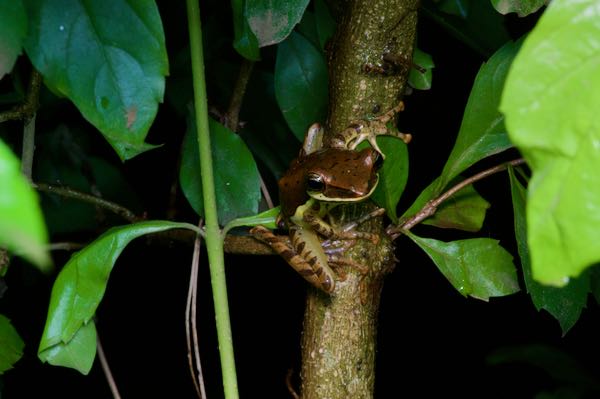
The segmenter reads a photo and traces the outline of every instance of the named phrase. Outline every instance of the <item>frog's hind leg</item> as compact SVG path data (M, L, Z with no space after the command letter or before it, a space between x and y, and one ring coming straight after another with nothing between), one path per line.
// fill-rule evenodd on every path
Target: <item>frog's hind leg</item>
M327 265L325 259L325 264L323 264L323 259L319 259L319 254L312 253L303 236L301 231L294 229L290 229L290 239L292 244L292 248L282 238L275 235L269 230L262 226L256 226L249 231L257 239L267 244L278 254L284 258L289 265L311 284L327 293L333 292L335 285L335 280L333 274Z

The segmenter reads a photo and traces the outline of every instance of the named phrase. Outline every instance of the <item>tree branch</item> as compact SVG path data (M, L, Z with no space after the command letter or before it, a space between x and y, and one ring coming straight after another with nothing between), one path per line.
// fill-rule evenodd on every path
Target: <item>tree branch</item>
M525 163L524 159L520 158L493 167L485 170L460 182L436 198L424 205L422 209L413 216L400 225L393 226L392 228L388 228L387 234L393 239L395 239L405 231L409 230L416 225L434 214L442 203L467 186L472 184L489 176L504 170L511 166L516 166Z
M144 219L136 215L128 209L120 205L110 201L66 187L60 187L42 183L33 183L33 187L40 191L58 195L66 198L70 198L90 203L101 208L106 209L122 217L130 222L137 222Z
M33 69L30 80L27 93L24 102L16 106L9 110L0 113L0 123L10 120L26 120L36 113L39 103L39 95L42 83L42 76L37 70Z

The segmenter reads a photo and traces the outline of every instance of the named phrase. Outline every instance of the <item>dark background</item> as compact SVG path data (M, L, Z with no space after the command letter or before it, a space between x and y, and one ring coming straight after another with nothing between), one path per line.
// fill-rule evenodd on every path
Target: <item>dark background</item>
M573 329L563 338L557 321L545 312L537 312L525 292L487 302L460 297L420 249L402 237L397 242L398 265L385 284L381 301L376 388L376 398L447 396L469 398L528 398L543 389L554 390L557 383L541 370L524 364L488 365L485 356L505 346L545 344L571 355L595 376L599 375L597 338L600 333L597 304L592 300ZM114 268L108 288L97 315L97 329L123 397L194 397L186 356L184 320L191 247L182 243L148 242L141 238L128 246ZM226 261L230 308L241 397L289 397L284 385L287 369L299 370L299 345L306 284L278 257L227 256ZM398 121L401 130L413 133L414 140L410 145L410 180L400 206L405 209L425 186L438 175L452 147L473 80L484 58L448 34L430 19L422 18L419 24L419 47L435 57L433 89L405 97L407 108ZM47 398L106 398L111 396L97 360L89 376L67 369L41 364L36 355L54 275L46 278L16 259L6 278L8 290L0 302L0 312L8 316L26 342L25 354L13 369L0 378L2 398L25 398L43 396ZM186 122L167 104L163 105L147 141L165 145L121 165L124 174L135 189L150 219L164 218L171 183L176 174L177 154ZM222 397L208 265L203 257L199 280L198 323L205 380L210 398ZM518 260L512 227L512 212L507 174L502 173L477 184L476 188L492 205L480 236L497 238ZM186 46L187 36L184 9L161 7L170 57ZM62 122L85 125L74 108L65 102L60 108ZM446 239L462 237L461 233L441 231L419 226L415 231L420 235ZM534 18L519 20L513 17L506 19L515 37L533 25ZM116 156L99 135L90 134L98 153L116 163ZM474 166L476 171L517 156L514 151ZM196 220L180 195L178 220ZM56 114L40 110L40 124L57 124ZM63 265L69 257L58 252L54 264ZM263 50L263 66L272 60L273 54ZM172 69L172 74L166 85L182 81ZM84 242L94 236L85 236L71 239ZM232 52L231 61L240 62ZM28 68L23 59L18 66Z

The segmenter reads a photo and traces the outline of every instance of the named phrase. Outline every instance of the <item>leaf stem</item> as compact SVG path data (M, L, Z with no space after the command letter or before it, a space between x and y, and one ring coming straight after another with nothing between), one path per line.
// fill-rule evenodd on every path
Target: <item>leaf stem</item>
M491 175L497 173L506 169L510 166L515 166L523 164L525 161L522 157L490 168L476 174L460 182L436 198L426 203L420 211L400 225L393 226L386 232L395 240L403 231L407 231L416 225L434 214L442 203L467 186L470 185Z
M70 198L90 203L94 205L108 210L122 217L126 220L133 223L142 220L142 218L137 216L130 210L118 204L90 194L85 193L66 187L60 187L48 184L40 183L33 183L33 187L39 191L58 195L66 198Z
M239 398L228 306L228 302L224 266L223 243L218 224L211 151L208 121L208 116L203 56L201 24L198 0L186 0L190 40L193 79L194 103L199 150L206 229L206 244L208 255L215 311L216 325L221 363L225 399L235 399Z
M101 366L114 399L122 399L120 394L113 375L109 365L99 337L97 334L97 351L101 365Z

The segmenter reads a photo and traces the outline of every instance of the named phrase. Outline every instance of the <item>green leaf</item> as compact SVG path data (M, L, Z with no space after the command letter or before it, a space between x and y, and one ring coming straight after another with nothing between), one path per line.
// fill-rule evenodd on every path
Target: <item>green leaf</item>
M516 178L514 171L511 167L509 171L514 214L515 235L522 267L525 285L537 310L544 309L550 313L560 324L563 334L566 334L579 318L583 309L586 305L588 293L590 289L590 278L589 274L582 275L578 278L570 280L569 284L561 288L545 286L533 280L531 269L530 257L527 242L525 209L526 205L526 190Z
M599 265L596 265L590 269L590 276L591 290L592 294L595 299L596 303L600 304L600 269Z
M196 229L189 224L164 221L148 221L110 229L82 250L73 255L61 271L53 285L47 319L38 350L38 357L44 361L51 360L63 366L75 368L85 373L87 365L91 366L95 353L95 341L92 337L93 330L92 318L104 294L110 273L118 257L129 242L140 236L176 228Z
M27 16L23 4L21 0L0 0L0 80L7 73L11 71L16 61L17 57L21 54L23 42L27 32Z
M275 95L280 108L290 128L298 139L302 140L311 123L325 120L328 97L328 81L326 64L324 55L307 40L302 35L292 32L288 39L281 43L278 47L275 69Z
M278 216L280 212L280 206L277 206L266 211L259 213L259 214L241 218L238 218L231 221L224 227L223 231L223 235L227 234L228 231L236 227L247 226L254 226L261 225L269 229L276 229L277 227L276 221Z
M24 343L14 327L13 327L8 318L1 314L0 315L0 376L6 371L12 368L15 363L22 357L23 353Z
M466 106L461 125L454 147L443 170L440 181L439 192L453 179L470 166L482 159L505 150L512 146L508 138L504 123L503 115L499 112L498 107L505 79L510 65L520 46L520 42L510 42L497 51L480 69L476 77Z
M423 70L419 70L414 67L412 67L409 73L408 81L411 86L412 87L419 90L427 90L431 88L432 78L432 68L435 66L431 56L428 54L415 47L413 54L413 63Z
M258 204L261 198L260 189L260 178L254 159L241 138L219 123L211 119L209 123L214 170L214 176L219 223L223 225L238 217L254 214L258 211ZM195 139L196 129L191 111L187 131L184 139L182 159L180 171L180 183L185 196L192 207L199 215L204 216L200 169L199 171L198 145Z
M296 24L300 21L305 10L310 0L246 0L246 17L251 28L258 40L260 47L276 44L284 40L291 32Z
M423 221L423 224L431 225L442 228L452 228L472 232L476 232L480 230L483 224L485 218L486 212L490 205L474 188L471 184L453 195L441 205L433 216Z
M0 247L4 247L18 255L22 256L30 262L34 264L43 271L48 271L51 266L51 260L46 248L48 239L43 217L39 205L37 195L20 171L19 161L4 143L0 140Z
M502 101L501 108L505 115L511 141L519 148L532 170L527 207L527 229L533 277L543 284L563 285L600 259L600 247L598 243L598 229L600 225L600 157L600 126L597 122L600 105L600 48L596 45L600 32L600 11L595 0L579 1L554 0L550 5L526 40L510 71Z
M407 233L409 237L426 252L438 268L456 289L464 296L470 296L487 301L489 297L509 295L519 290L517 275L512 260L512 256L498 244L498 241L487 238L478 238L445 242L432 239L421 238L411 233Z
M43 74L45 83L54 91L70 98L86 119L99 129L123 161L129 159L156 146L143 142L153 121L164 92L165 76L168 72L168 62L163 31L159 13L154 1L140 0L107 0L103 1L71 0L25 0L30 26L25 48L33 64Z
M242 0L231 0L233 14L234 36L233 46L239 54L247 59L255 61L260 60L260 53L258 40L252 31L245 16L246 1Z
M409 166L407 145L401 140L395 137L381 136L377 138L377 143L386 157L382 167L379 172L379 182L377 188L370 198L380 207L385 208L388 216L395 224L398 220L396 208L407 182ZM364 146L368 145L365 141ZM357 148L362 148L362 145Z
M43 361L55 366L60 366L72 368L85 375L89 373L94 362L96 351L96 330L94 321L90 320L82 325L68 342L60 342L43 351L39 351L38 357Z
M331 14L327 5L324 0L315 0L314 4L315 10L315 15L316 27L318 35L321 50L324 51L326 44L330 38L332 38L336 28L336 24Z
M320 44L316 25L315 14L307 9L296 28L296 32L300 33L307 39L316 47L320 49Z
M424 14L440 25L460 41L469 46L486 58L506 43L511 37L506 27L505 20L493 7L488 0L448 0L440 2L429 0L422 0L422 9Z
M491 0L494 7L499 13L503 14L507 14L513 12L517 13L519 17L524 17L535 12L545 5L549 0Z

